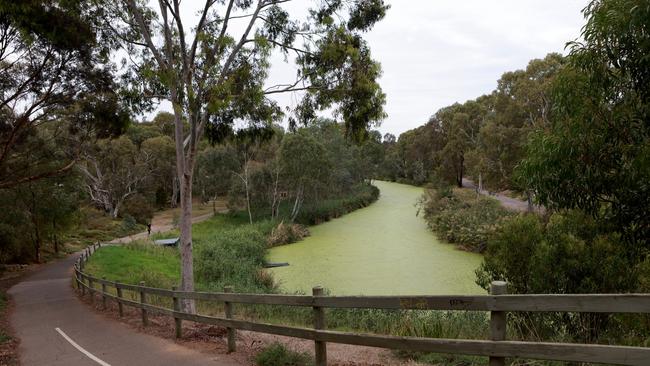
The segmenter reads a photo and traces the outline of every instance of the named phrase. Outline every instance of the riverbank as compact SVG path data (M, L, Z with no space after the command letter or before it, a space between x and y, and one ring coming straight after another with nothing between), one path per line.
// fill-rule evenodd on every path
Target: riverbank
M500 202L490 197L479 195L472 190L447 187L440 187L436 189L429 188L425 189L423 197L419 203L419 207L428 226L441 240L454 244L459 248L466 251L481 253L485 251L490 236L505 222L518 214L502 206Z

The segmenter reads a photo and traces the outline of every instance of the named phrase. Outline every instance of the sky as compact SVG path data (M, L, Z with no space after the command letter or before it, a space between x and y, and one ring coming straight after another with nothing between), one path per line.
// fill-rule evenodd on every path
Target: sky
M386 96L385 110L388 115L378 129L382 132L396 135L425 123L439 109L455 102L463 102L494 90L498 79L504 72L525 68L530 59L541 58L551 52L565 53L565 42L577 39L585 22L581 12L589 0L387 0L391 7L385 18L364 36L372 50L373 58L381 63L383 74L379 82ZM273 58L267 86L295 81L295 68L285 63L282 57L276 54ZM298 95L273 96L281 106L294 106ZM305 0L297 0L290 11L301 12L309 2ZM186 0L183 4L189 8L203 2ZM182 13L190 18L197 11L190 9ZM163 103L158 110L170 110L169 105Z

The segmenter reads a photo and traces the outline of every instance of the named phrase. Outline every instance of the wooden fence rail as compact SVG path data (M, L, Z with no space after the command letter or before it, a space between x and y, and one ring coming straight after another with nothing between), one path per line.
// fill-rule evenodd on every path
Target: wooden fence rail
M85 262L102 245L98 243L83 252L75 264L74 279L82 295L99 293L103 301L110 299L117 302L122 317L124 305L140 309L144 326L148 324L148 314L155 312L175 318L176 337L182 337L181 325L183 320L226 327L228 331L228 351L235 351L235 330L244 330L307 339L315 342L316 366L326 365L326 342L387 348L413 351L488 356L490 365L499 366L505 364L505 358L517 358L626 365L650 365L650 348L609 345L511 341L504 340L508 312L575 312L598 313L650 313L650 294L518 295L505 295L506 284L498 281L492 284L490 295L474 296L325 296L319 287L314 288L313 295L237 294L228 286L222 293L188 292L147 287L142 282L140 286L119 283L91 276L84 272ZM325 330L325 308L405 309L418 310L458 310L490 312L490 340L469 340L405 337L371 334L362 334ZM233 319L232 305L238 303L268 305L281 305L313 308L314 329L269 324ZM225 317L216 317L182 312L180 305L181 299L205 300L225 303ZM171 309L147 303L147 295L169 298L173 305ZM140 301L123 298L123 290L132 291ZM116 296L106 291L108 287L116 288ZM94 284L101 284L101 290L95 289Z

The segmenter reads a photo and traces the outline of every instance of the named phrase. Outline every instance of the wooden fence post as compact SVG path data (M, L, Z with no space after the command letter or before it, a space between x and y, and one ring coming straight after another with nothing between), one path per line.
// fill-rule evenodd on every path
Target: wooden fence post
M103 310L106 310L107 308L106 299L107 301L106 292L106 285L103 281L101 285L102 293L102 306ZM106 277L104 276L103 275L102 280L106 280Z
M175 337L179 340L182 336L182 319L177 317L174 317L175 325ZM174 294L173 299L173 308L175 312L180 312L181 310L180 303L180 299L176 296ZM173 291L177 291L177 287L173 285L172 290Z
M490 339L493 341L502 341L506 339L506 333L507 313L503 311L491 311L490 316ZM507 294L507 284L503 281L492 281L490 288L490 295L503 295ZM505 366L505 358L501 357L489 356L489 366Z
M123 312L123 305L121 301L120 300L123 296L122 292L122 288L117 285L117 282L116 285L116 289L118 301L118 306L119 316L122 317L123 317L124 313Z
M83 275L84 274L80 274L81 283L81 287L82 297L85 296L86 289L85 284L85 279Z
M327 361L326 342L322 341L315 341L315 366L327 366ZM323 308L318 306L313 306L314 329L325 329L325 313ZM317 286L312 288L313 296L323 296L324 294L323 288L321 286Z
M148 324L148 317L147 310L144 308L141 309L142 320L143 326L147 326ZM140 303L142 304L146 304L146 296L145 291L141 289L140 292ZM141 287L145 287L145 282L141 280L140 285Z
M234 328L228 327L227 330L227 336L228 352L230 353L236 351L235 330ZM226 319L233 319L233 304L227 300L224 304L225 313ZM231 286L224 286L224 293L233 293L233 287Z
M94 286L93 282L91 278L88 278L89 295L90 295L91 304L94 304Z

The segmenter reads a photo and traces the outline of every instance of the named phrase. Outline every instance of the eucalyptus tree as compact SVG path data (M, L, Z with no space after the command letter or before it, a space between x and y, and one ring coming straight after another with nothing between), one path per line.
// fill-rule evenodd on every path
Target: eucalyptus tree
M647 2L627 0L599 0L590 2L584 11L587 22L583 29L583 42L569 44L570 50L566 66L558 75L553 87L554 107L551 126L532 135L527 147L527 156L520 166L519 173L523 182L533 190L541 203L552 209L579 208L599 218L624 234L631 258L642 258L641 249L650 250L650 222L647 213L650 202L650 97L650 37L648 30L650 23L650 7Z
M385 97L376 81L380 74L380 66L371 57L370 50L361 35L383 18L388 7L382 0L313 0L303 20L291 15L288 7L293 3L289 0L206 0L201 7L193 27L188 27L179 0L159 0L155 9L146 2L137 0L102 1L106 30L113 34L113 40L128 53L128 70L124 75L125 85L132 102L142 102L142 97L169 101L173 107L177 167L181 190L181 290L190 291L194 289L191 223L192 197L192 180L199 142L204 134L216 142L231 133L235 121L244 121L256 127L270 124L282 116L282 109L266 96L271 94L304 91L291 120L292 124L314 118L317 110L332 108L345 120L349 137L362 137L369 126L382 119ZM275 50L281 52L287 61L293 56L297 70L296 77L276 85L265 86L270 64L270 55ZM193 311L193 303L187 301L183 307ZM184 122L188 124L188 133L183 132Z
M102 137L120 134L129 122L128 114L120 105L114 82L110 72L109 47L99 41L93 8L84 6L81 1L36 1L32 0L20 1L1 0L0 8L0 189L13 187L20 184L66 173L72 169L79 157L79 144L74 144L68 149L59 148L61 155L66 155L66 159L57 160L56 164L31 143L35 135L44 136L38 131L53 125L65 125L64 130L74 136L87 130Z

